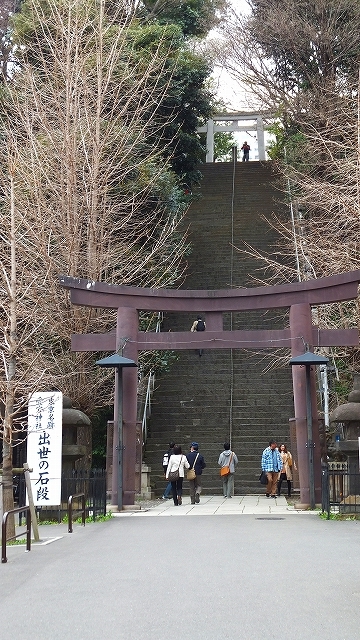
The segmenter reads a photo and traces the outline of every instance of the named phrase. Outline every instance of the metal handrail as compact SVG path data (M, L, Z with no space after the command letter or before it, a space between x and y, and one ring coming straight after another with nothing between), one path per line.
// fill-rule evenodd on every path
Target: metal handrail
M69 496L68 501L68 533L73 533L72 522L73 511L72 508L72 502L74 498L82 498L82 507L81 511L82 515L82 525L85 526L85 494L83 493L79 493L81 494L76 494ZM81 510L76 510L79 511Z
M27 528L26 532L26 552L31 550L31 521L30 506L22 506L22 507L13 509L8 511L3 514L2 523L2 552L1 563L7 563L6 550L6 545L7 541L13 540L18 538L24 534L24 531L18 534L7 539L6 532L6 528L7 520L9 515L18 513L22 512L26 512L26 524Z
M142 439L144 445L147 440L147 419L151 414L151 397L154 387L155 376L153 372L150 371L148 379L147 389L145 399L143 416L142 421Z
M151 397L154 390L155 384L155 375L152 369L149 374L146 393L143 413L142 422L142 441L143 445L146 444L147 438L147 420L151 413ZM156 333L160 332L161 328L161 324L163 319L163 314L159 311L155 331Z

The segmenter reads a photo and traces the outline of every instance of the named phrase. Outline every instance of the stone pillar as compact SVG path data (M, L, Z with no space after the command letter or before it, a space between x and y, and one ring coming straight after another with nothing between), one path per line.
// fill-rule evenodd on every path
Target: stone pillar
M264 132L264 127L263 120L261 117L257 117L257 133L258 147L259 161L265 161L266 159L265 143Z
M302 507L310 506L309 469L309 454L307 446L308 441L306 411L306 370L305 366L294 365L292 369L296 431L300 493L300 503ZM292 340L292 358L305 353L304 342L312 351L312 330L311 309L309 303L291 305L290 312L290 328ZM311 367L311 391L313 426L314 458L314 468L315 502L321 502L321 469L319 428L314 367Z
M207 129L206 150L207 148L206 155L206 163L210 163L214 162L214 120L210 119L207 122Z
M135 500L136 438L137 400L138 367L124 367L122 371L123 401L123 506L133 505ZM122 354L125 357L134 360L137 364L138 358L137 336L138 328L138 313L136 309L128 308L118 308L117 320L116 339L116 347L120 354L122 346L125 345ZM118 467L117 463L113 465L113 473ZM117 503L117 477L116 479L116 505ZM117 452L116 450L113 457L117 459ZM114 492L114 477L113 479L113 494Z

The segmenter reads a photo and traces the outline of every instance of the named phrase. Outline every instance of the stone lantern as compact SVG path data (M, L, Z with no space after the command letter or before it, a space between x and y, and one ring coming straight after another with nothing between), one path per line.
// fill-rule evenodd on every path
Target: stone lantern
M86 457L88 453L87 446L79 443L79 431L85 428L88 432L91 427L91 421L82 411L72 408L72 403L69 397L63 395L63 401L62 422L63 426L62 439L62 471L64 475L71 475L75 467L75 462Z
M360 374L354 374L353 390L349 393L348 402L337 407L330 415L330 423L336 423L342 430L342 438L336 441L336 449L343 454L347 458L349 478L349 483L348 488L349 498L344 500L348 503L354 502L360 509L360 485L359 462L359 450L360 424ZM353 500L350 499L353 495Z

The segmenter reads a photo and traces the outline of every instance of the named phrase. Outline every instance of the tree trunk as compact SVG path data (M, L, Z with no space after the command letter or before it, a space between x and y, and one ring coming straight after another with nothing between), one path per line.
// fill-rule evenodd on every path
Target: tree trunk
M3 472L2 476L3 490L3 513L14 509L13 487L12 464L12 447L4 440L3 447ZM15 535L15 519L13 515L7 519L7 538L11 537Z
M11 259L11 267L10 286L8 291L10 328L9 337L9 355L7 371L7 380L5 396L5 410L3 436L3 513L14 509L13 489L12 458L13 426L14 422L15 392L15 386L14 382L16 369L17 327L16 302L16 236L15 205L14 172L14 163L10 167L10 182L11 194L10 203L11 225L10 243ZM15 521L13 515L8 518L7 531L7 537L11 537L15 535Z

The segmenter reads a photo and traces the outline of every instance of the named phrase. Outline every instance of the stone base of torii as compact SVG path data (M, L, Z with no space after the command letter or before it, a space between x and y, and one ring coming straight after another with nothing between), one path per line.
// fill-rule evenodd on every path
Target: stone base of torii
M71 301L74 305L117 309L117 329L106 334L72 335L72 351L118 351L125 346L126 356L136 362L140 350L221 349L252 349L288 347L293 358L317 347L355 346L359 344L359 329L321 329L312 325L311 308L315 306L356 299L360 280L360 270L328 277L276 286L222 290L184 290L150 289L111 285L84 279L60 276L60 284L71 291ZM123 505L133 505L135 500L135 482L137 399L137 369L130 368L123 371L123 444L124 448L123 471ZM300 509L310 505L309 464L307 445L306 392L305 367L292 367L294 403L300 490ZM223 313L277 308L289 308L289 328L281 330L223 331ZM206 322L206 332L141 332L138 328L138 313L143 311L202 313ZM315 502L321 502L321 469L317 403L314 370L311 374L311 390L313 423ZM115 476L113 483L112 505L117 505L116 485L118 480ZM114 451L118 443L114 440Z

